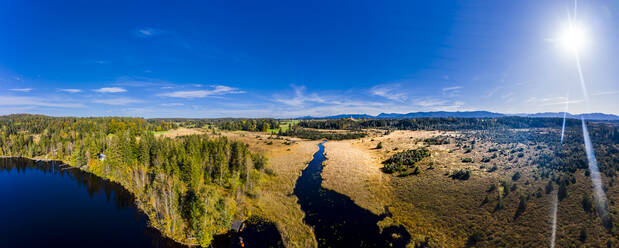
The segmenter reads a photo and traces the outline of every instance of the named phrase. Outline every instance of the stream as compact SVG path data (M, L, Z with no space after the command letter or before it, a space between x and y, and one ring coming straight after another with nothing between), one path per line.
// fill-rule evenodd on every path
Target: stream
M313 159L298 179L293 193L298 197L301 208L305 213L305 222L313 227L319 247L405 247L410 240L410 234L401 226L392 226L385 228L381 231L376 224L388 214L378 216L366 209L359 207L347 196L322 187L322 178L321 174L325 158L323 142L318 145L319 150L313 155Z

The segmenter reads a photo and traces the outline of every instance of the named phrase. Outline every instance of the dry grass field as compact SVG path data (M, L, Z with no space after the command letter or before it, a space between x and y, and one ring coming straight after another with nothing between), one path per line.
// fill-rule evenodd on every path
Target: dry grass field
M323 174L323 186L349 196L359 205L376 213L382 213L386 205L393 216L389 221L404 225L414 238L411 244L427 241L431 247L464 247L473 232L479 232L481 240L474 246L483 247L546 247L550 245L552 193L535 194L538 190L543 189L550 179L544 179L534 176L535 166L531 164L531 158L536 151L522 144L495 144L478 140L469 152L453 143L429 146L432 155L419 163L422 170L421 174L402 177L382 173L380 169L384 160L399 151L425 146L424 139L437 136L466 137L456 132L420 131L394 131L387 135L377 131L365 139L330 142L326 143L327 162ZM568 196L559 203L557 237L557 247L605 247L607 240L617 241L600 225L599 218L584 211L581 202L583 196L591 194L590 179L584 176L584 170L579 170L574 177L575 183L568 186ZM457 169L467 169L473 172L469 180L452 179L449 175ZM516 217L521 195L528 196L525 211ZM588 236L585 242L578 241L582 226L586 228ZM617 186L607 192L612 201L616 195ZM504 208L500 210L495 210L498 203L500 191ZM485 157L491 157L492 153L501 154L487 162L480 162ZM512 182L512 177L517 170L522 176ZM503 181L507 182L509 193L500 185ZM462 158L472 158L473 163L463 163ZM521 156L513 156L512 150L522 152ZM491 184L497 185L497 189L489 192ZM383 149L376 149L378 142L382 142ZM490 169L494 164L498 165L495 172ZM489 148L497 148L496 152L489 152ZM611 211L617 211L616 207L611 206ZM489 202L483 203L487 195ZM555 183L554 192L559 187Z
M205 131L201 129L180 127L176 129L171 129L167 131L159 132L155 133L156 138L157 137L165 137L174 138L182 136L186 136L196 134L201 134L205 133Z
M316 247L317 243L311 227L303 223L304 213L297 202L298 198L293 193L296 181L314 153L318 150L318 141L304 141L294 138L270 139L270 134L236 131L234 132L223 132L221 135L247 143L253 151L259 151L266 155L269 160L268 167L275 172L275 176L271 176L261 184L260 194L255 199L251 199L247 207L253 213L261 216L274 222L281 234L286 247Z
M473 137L457 132L422 131L394 131L387 134L379 130L366 130L371 135L361 139L337 141L330 141L325 144L326 159L322 175L324 187L349 196L358 205L378 215L388 210L391 215L378 225L382 227L394 224L403 225L413 237L409 246L426 242L432 247L464 247L473 233L480 233L480 239L474 247L549 247L551 231L551 208L553 196L559 187L555 183L553 193L536 193L544 188L550 179L541 179L531 159L538 151L523 144L496 144L477 139L472 146ZM286 247L317 247L312 228L303 222L304 215L293 192L297 179L317 149L318 141L310 141L287 137L278 138L264 133L237 131L217 131L217 134L249 144L251 150L265 154L269 160L268 168L272 170L274 175L266 175L260 186L259 195L239 205L249 214L259 215L274 222L281 234ZM616 244L617 240L601 226L597 215L584 212L581 201L584 195L592 195L590 178L584 175L583 169L573 175L575 182L568 187L568 196L558 203L557 247L606 247L607 239ZM381 171L382 162L397 152L424 147L430 148L431 156L419 162L420 174L401 177L396 174L386 174ZM182 128L157 135L173 137L207 132L201 129ZM467 180L457 180L448 176L459 169L471 170L471 177ZM447 137L453 142L439 145L429 145L423 140L433 137ZM521 196L528 196L525 212L516 216ZM611 203L617 200L618 186L608 188L608 196ZM588 234L585 242L578 240L583 226ZM511 180L515 172L520 172L521 176L518 180ZM500 197L504 208L496 210ZM611 211L617 212L617 206L611 204ZM463 162L463 158L471 158L473 162ZM501 182L506 182L509 189L502 187ZM376 149L378 142L382 144L382 149ZM497 189L489 191L491 185L495 185ZM492 157L491 161L482 160Z

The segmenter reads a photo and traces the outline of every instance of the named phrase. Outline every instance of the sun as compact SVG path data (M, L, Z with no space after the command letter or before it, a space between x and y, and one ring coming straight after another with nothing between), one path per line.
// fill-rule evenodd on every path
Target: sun
M559 39L561 46L565 49L570 52L574 52L579 53L585 48L587 44L588 38L587 34L585 30L581 25L571 23L565 27L560 34Z

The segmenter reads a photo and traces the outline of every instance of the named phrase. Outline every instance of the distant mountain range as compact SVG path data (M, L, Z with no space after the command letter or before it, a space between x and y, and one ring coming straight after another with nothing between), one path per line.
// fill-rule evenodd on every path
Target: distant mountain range
M445 117L464 118L490 118L514 116L529 117L535 118L544 117L557 117L562 118L565 114L562 112L551 112L527 114L524 113L520 114L505 114L486 111L470 111L458 112L437 111L433 112L414 112L402 114L398 113L382 113L376 116L365 114L342 114L338 115L321 117L307 116L300 117L296 119L339 119L343 118L366 119L400 119L423 118L430 118L428 117L437 118ZM574 114L566 113L567 118L579 119L582 117L588 120L606 120L619 121L619 116L611 114L597 113Z

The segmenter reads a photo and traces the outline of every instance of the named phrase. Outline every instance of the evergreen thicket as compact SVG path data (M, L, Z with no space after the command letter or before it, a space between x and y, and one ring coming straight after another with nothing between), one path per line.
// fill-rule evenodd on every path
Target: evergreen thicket
M104 178L120 183L136 196L136 204L150 217L150 223L168 236L185 243L199 244L204 247L210 244L214 235L227 232L233 218L245 216L239 205L246 196L256 196L258 186L267 162L266 158L260 154L250 152L247 144L223 138L212 138L205 135L194 135L175 138L155 137L153 132L166 130L172 128L174 124L161 120L148 120L137 118L60 118L32 115L13 115L0 117L0 155L34 157L60 160ZM100 154L104 154L106 159L100 160Z

